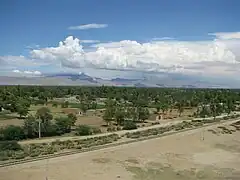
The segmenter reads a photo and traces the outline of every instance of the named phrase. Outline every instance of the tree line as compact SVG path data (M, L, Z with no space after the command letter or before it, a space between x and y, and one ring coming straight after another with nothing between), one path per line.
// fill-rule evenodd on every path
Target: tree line
M110 87L106 86L96 87L91 87L37 86L0 86L0 111L6 110L11 112L15 112L19 114L20 118L24 118L24 123L23 127L10 126L6 128L1 128L0 137L3 140L15 139L34 138L39 136L39 129L41 129L41 136L48 136L59 135L71 132L71 127L75 125L76 118L73 114L69 114L68 117L61 117L53 119L51 112L46 108L40 108L34 116L29 114L29 109L32 104L46 104L50 102L55 98L61 98L75 96L78 101L79 107L84 114L89 109L96 109L98 104L98 98L105 98L103 118L108 126L112 123L116 123L118 127L125 129L136 129L136 122L142 122L149 118L149 108L155 108L157 112L170 112L176 108L180 117L186 108L195 108L196 112L192 115L195 117L206 117L211 116L215 117L223 113L229 114L233 111L238 110L238 104L240 100L240 90L218 89L188 89L166 88L144 88L122 87ZM100 130L93 130L86 126L80 126L77 129L80 134L90 134L95 133ZM62 105L63 108L68 106L69 104L66 100ZM53 103L52 106L58 106Z

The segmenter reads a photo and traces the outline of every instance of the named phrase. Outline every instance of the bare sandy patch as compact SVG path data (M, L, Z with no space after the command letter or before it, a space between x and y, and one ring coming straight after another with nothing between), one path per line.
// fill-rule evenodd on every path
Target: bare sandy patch
M206 180L217 180L232 179L230 180L240 179L240 153L238 149L240 146L240 139L239 141L240 132L238 131L231 134L215 134L206 130L201 129L155 139L100 150L96 151L78 154L30 163L3 168L0 169L0 180L40 180L45 179L47 175L49 180L76 180L78 179L91 180L95 179L100 180L112 180L116 179L133 180L155 180L159 179L178 180L183 180L188 179L195 180L199 179ZM234 146L235 150L230 149Z

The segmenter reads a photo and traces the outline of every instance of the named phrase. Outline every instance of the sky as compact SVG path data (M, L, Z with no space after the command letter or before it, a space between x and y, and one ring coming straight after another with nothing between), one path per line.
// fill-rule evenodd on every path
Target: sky
M187 75L192 75L223 79L238 79L240 72L240 21L239 0L204 0L198 1L186 0L182 1L174 0L130 0L113 1L109 0L96 1L90 0L70 0L66 1L52 0L26 0L22 1L16 0L0 0L0 21L1 25L0 32L0 75L19 75L24 74L38 76L48 73L65 72L84 72L94 76L106 77L115 74L130 76L136 75L140 72L179 73Z

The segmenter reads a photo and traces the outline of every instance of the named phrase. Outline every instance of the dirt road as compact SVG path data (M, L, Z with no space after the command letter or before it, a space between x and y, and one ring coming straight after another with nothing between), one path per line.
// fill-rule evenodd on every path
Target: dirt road
M133 132L142 131L144 130L157 128L180 123L184 121L192 121L190 120L162 120L160 124L155 125L146 127L142 127L135 130L125 130L108 133L104 133L95 135L87 136L79 136L55 137L47 138L37 139L25 140L18 142L21 144L39 143L49 143L58 140L62 141L71 140L84 139L92 137L106 136L107 135L113 134L117 134L121 136L122 135L126 134L128 132ZM225 117L224 116L224 115L222 116L218 116L217 118ZM212 118L204 118L208 120ZM200 118L196 118L194 119L198 119ZM201 119L203 119L202 117Z

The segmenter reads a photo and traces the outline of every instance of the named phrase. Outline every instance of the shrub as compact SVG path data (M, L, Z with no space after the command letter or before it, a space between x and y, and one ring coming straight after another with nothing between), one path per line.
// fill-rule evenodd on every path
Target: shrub
M123 129L119 126L117 126L117 131L119 131Z
M75 134L80 136L91 135L92 133L92 128L90 126L86 125L80 125L76 128L75 133Z
M132 121L125 121L124 123L123 130L130 130L137 129L137 127L136 123L135 123Z
M116 128L112 126L113 127L108 127L107 130L107 132L112 132L116 131Z
M92 133L95 134L100 134L101 133L101 129L97 127L93 127L92 129Z
M11 125L8 126L4 128L0 129L0 139L3 140L20 140L25 138L25 134L23 128L19 126Z
M41 99L35 101L35 105L44 105L45 104L45 100Z
M62 106L60 107L64 108L68 108L69 104L69 103L70 102L66 101L60 105Z
M53 103L52 106L53 107L58 107L58 104L57 103Z
M228 116L224 116L223 118L224 120L228 120Z
M24 159L27 155L22 151L18 152L17 151L14 155L14 159Z
M29 156L32 157L36 157L40 155L41 153L41 152L36 150L36 151L31 152Z
M81 104L77 103L69 103L69 107L72 108L81 108Z
M22 150L21 146L16 142L18 141L4 141L0 142L0 151L11 150L15 151L20 150Z
M0 161L5 161L9 160L9 157L7 156L2 156L0 153Z

